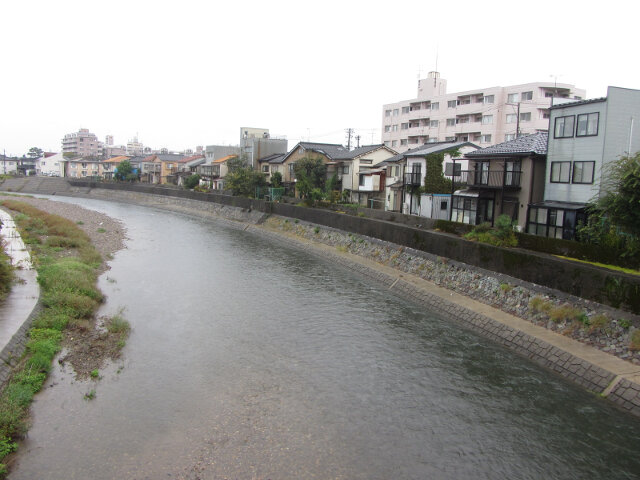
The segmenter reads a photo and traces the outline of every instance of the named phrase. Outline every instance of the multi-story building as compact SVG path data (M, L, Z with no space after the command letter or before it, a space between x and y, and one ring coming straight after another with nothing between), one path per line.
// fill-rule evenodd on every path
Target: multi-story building
M585 219L585 208L588 203L596 200L606 192L608 166L624 155L633 155L640 151L640 135L634 132L634 126L640 122L640 90L608 87L607 97L557 105L551 108L551 131L549 135L543 202L529 204L526 229L528 233L557 238L571 239L575 237L577 225Z
M100 158L103 154L103 143L99 141L96 135L88 131L90 130L81 128L78 132L74 133L66 134L62 140L62 150L63 154L69 154L85 158Z
M246 157L247 161L251 164L252 168L258 168L258 159L274 154L287 154L288 143L287 139L282 137L272 137L267 129L244 127L240 127L240 154Z
M127 142L126 153L127 155L136 156L144 154L144 145L139 141L137 136Z
M585 95L585 91L568 84L538 82L512 86L483 88L457 93L446 93L446 80L441 78L438 72L430 72L427 78L419 80L417 98L384 105L382 113L382 140L386 146L402 152L423 144L446 141L473 142L481 146L488 146L514 139L521 135L549 131L549 109L554 98L581 100Z

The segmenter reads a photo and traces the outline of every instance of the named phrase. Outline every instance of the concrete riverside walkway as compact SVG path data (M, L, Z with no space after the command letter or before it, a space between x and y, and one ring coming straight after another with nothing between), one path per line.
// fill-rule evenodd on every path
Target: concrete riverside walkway
M29 254L15 225L13 218L5 211L0 208L0 219L2 223L0 230L0 235L5 244L5 250L11 259L16 279L8 296L0 305L0 350L3 354L1 359L5 360L4 356L5 350L9 349L14 356L21 353L12 351L14 346L24 343L24 339L17 339L20 335L24 336L23 326L36 306L39 297L40 289L36 280L37 274L33 268Z
M413 275L319 242L314 242L289 232L275 231L260 224L249 228L279 237L285 237L312 253L335 261L344 267L355 270L372 279L383 284L399 295L425 306L450 319L461 323L484 336L496 341L536 362L589 389L604 396L635 415L640 416L640 367L624 360L480 302Z

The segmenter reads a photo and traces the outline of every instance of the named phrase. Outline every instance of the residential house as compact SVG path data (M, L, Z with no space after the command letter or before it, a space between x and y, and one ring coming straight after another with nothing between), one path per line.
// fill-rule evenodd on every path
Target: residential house
M521 230L525 229L527 207L530 203L540 201L543 196L548 133L544 132L528 135L493 146L469 152L464 157L469 160L469 169L460 171L461 181L467 185L466 189L457 191L453 194L451 220L474 225L486 222L493 224L498 215L505 214L515 220Z
M102 162L96 159L82 158L78 158L76 159L66 159L61 163L64 163L64 176L72 178L83 178L92 177L96 178L102 176Z
M335 156L335 161L340 162L337 168L338 177L341 181L340 186L342 191L348 191L350 202L373 208L384 209L385 200L387 166L383 162L395 156L397 152L381 144L358 147Z
M63 176L64 172L63 173L64 157L61 151L58 153L46 153L41 157L36 160L36 175L47 176L54 176L58 177Z
M442 156L442 162L438 167L438 172L432 172L436 175L444 175L443 169L448 162L463 166L466 162L463 155L479 148L476 144L468 142L441 142L432 144L426 144L400 154L404 160L404 174L402 190L402 212L407 214L422 215L431 218L432 214L421 208L423 195L442 194L446 192L425 191L425 182L427 175L433 173L428 171L428 159L434 155ZM441 203L446 200L446 208L448 212L450 207L448 199L441 199Z
M394 151L381 145L368 146L350 150L339 144L331 144L307 142L299 142L294 148L283 157L270 165L270 171L274 172L276 167L283 175L283 183L291 189L295 186L295 174L294 167L295 163L303 158L321 159L327 166L327 178L331 178L335 173L340 181L339 185L341 189L350 191L353 199L366 203L373 196L383 197L384 181L380 188L380 179L385 172L381 171L372 172L372 167L395 155ZM362 180L364 185L360 185L360 174L364 175Z
M640 135L637 131L640 124L640 90L628 89L609 86L606 97L551 106L551 123L552 131L549 137L546 174L543 201L530 203L526 231L533 234L557 238L574 239L578 223L585 220L585 206L606 193L605 177L608 165L625 155L633 155L640 150Z
M227 174L229 170L228 167L228 162L233 159L238 158L238 155L234 154L232 155L228 155L215 160L210 164L206 164L204 163L196 167L196 171L201 177L200 183L214 190L224 190L224 178Z
M180 154L154 154L147 157L142 161L141 170L141 181L156 184L169 184L178 170L178 165L185 157Z
M4 175L11 174L15 175L18 173L18 169L19 159L15 157L9 157L4 155L0 155L0 174L6 174Z
M282 166L282 161L287 153L276 153L259 158L257 162L259 171L263 173L267 182L271 182L271 175L277 171L282 175L282 178L284 178L284 172Z
M105 179L109 180L113 179L116 172L119 164L124 161L130 161L130 157L125 155L121 155L107 159L102 161L102 175Z
M585 91L571 85L552 82L539 82L501 87L480 88L463 92L447 93L447 83L438 72L429 72L428 78L418 80L417 98L382 105L382 139L385 145L402 152L425 143L435 143L443 141L468 141L487 146L514 139L523 134L529 134L549 130L549 108L554 98L581 99L585 98Z
M167 182L180 186L184 184L184 179L196 173L197 173L197 166L204 164L206 160L204 155L198 154L185 157L176 162L175 172L167 177Z

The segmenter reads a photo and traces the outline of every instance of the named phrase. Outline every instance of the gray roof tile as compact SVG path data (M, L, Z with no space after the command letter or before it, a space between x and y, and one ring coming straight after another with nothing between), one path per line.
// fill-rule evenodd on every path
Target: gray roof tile
M516 139L471 152L465 155L466 158L479 158L499 155L500 156L506 156L511 155L516 156L543 155L547 155L547 148L548 132L540 132L538 133L522 136Z

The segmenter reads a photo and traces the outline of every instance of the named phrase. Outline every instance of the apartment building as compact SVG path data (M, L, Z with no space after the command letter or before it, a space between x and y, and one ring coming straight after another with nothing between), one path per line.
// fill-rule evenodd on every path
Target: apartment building
M103 154L103 143L99 141L96 135L88 131L90 130L81 128L78 132L66 134L62 140L62 150L63 154L73 154L80 157L87 158L100 158Z
M286 138L282 137L275 137L271 136L268 129L248 127L240 127L240 149L241 155L245 156L248 161L254 169L259 167L258 160L269 155L276 154L286 154L288 150L288 142Z
M568 84L538 82L512 86L483 88L457 93L446 93L446 80L441 78L439 72L430 72L427 78L418 80L417 98L383 105L382 114L382 140L385 145L400 152L428 143L443 142L473 142L484 147L515 139L517 136L549 131L549 109L554 98L580 100L585 97L585 91Z

